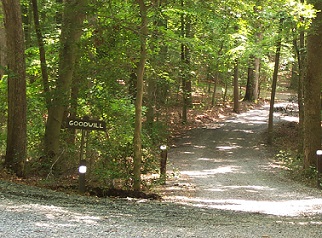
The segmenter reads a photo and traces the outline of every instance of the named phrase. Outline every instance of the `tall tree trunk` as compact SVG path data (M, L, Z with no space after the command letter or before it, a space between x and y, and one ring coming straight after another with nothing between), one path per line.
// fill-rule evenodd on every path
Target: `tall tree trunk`
M253 102L255 99L254 92L256 91L254 90L255 84L255 74L254 61L255 57L253 55L249 57L248 74L246 87L246 91L245 94L244 101L248 101Z
M4 20L7 40L7 54L8 76L8 107L7 142L5 161L5 166L13 171L20 177L24 176L24 163L26 158L27 148L27 125L26 112L27 108L26 95L26 80L24 48L24 36L22 24L22 15L19 1L2 0L5 18Z
M142 107L143 95L144 77L144 73L147 56L147 48L146 43L147 45L148 24L147 11L147 7L144 2L144 0L136 0L139 6L141 19L140 36L141 47L140 54L140 59L137 70L137 92L135 102L135 120L134 143L134 172L133 170L134 180L133 188L136 192L141 190L141 172L142 150L141 132L142 130Z
M85 17L85 12L84 8L86 4L86 0L66 0L65 2L60 41L60 49L59 62L58 77L56 83L56 88L52 90L53 94L49 108L45 134L45 153L48 165L54 162L59 151L60 133L64 112L66 109L70 99L70 95L71 85L75 64L77 45L82 33L82 24Z
M253 91L254 101L257 102L259 95L259 87L260 71L260 67L261 59L259 57L255 57L254 62L254 80Z
M239 113L240 108L239 103L239 85L238 81L239 73L239 66L238 59L235 60L234 71L234 77L233 81L234 89L234 106L233 110L235 113Z
M216 101L216 95L217 87L217 83L219 79L219 74L218 70L215 74L214 81L213 89L212 98L212 104L211 104L214 108Z
M6 36L5 29L3 23L3 21L0 21L0 80L4 74L4 68L6 64ZM2 6L2 4L0 4L0 15L3 15Z
M303 86L305 73L304 69L305 59L305 34L303 30L302 30L299 35L299 45L298 42L298 35L294 35L293 43L297 60L297 64L298 72L297 77L298 81L298 85L294 87L298 88L297 89L298 99L297 101L299 109L299 128L298 149L298 155L299 157L303 157L304 143L303 144L304 138L303 124L304 120L304 111Z
M304 168L308 169L311 167L316 167L316 150L321 149L321 103L320 99L321 95L322 77L322 63L321 59L322 55L322 12L321 14L322 6L322 1L311 1L319 12L317 13L317 17L312 21L311 30L309 33L307 40L307 67L306 76L304 82L304 153Z
M187 122L187 118L188 110L192 105L192 87L190 71L190 57L191 51L188 45L184 43L181 43L181 71L182 87L183 101L182 122L185 123ZM191 37L191 17L183 13L181 15L181 37L182 39ZM183 8L185 5L185 1L181 0L181 7Z
M269 117L268 126L268 144L271 144L273 141L273 121L274 107L276 90L278 77L278 73L280 57L280 53L282 44L282 35L281 35L283 27L283 19L281 19L279 28L277 44L276 45L275 62L273 76L272 83L272 87L270 105Z
M299 156L302 156L304 152L304 142L303 144L304 138L304 110L304 91L303 93L304 88L303 83L304 85L305 71L304 67L306 55L305 54L305 36L303 30L300 34L300 46L299 55L300 53L299 60L299 65L298 63L299 71L298 92L298 97L299 117L299 147L298 152Z
M31 27L32 17L31 4L30 2L27 4L21 4L22 18L23 25L24 39L26 48L28 48L32 46L31 39Z
M45 49L40 24L39 18L38 5L37 0L33 0L31 1L32 5L34 20L34 22L36 33L38 44L39 52L39 56L41 65L42 79L44 89L45 99L47 109L49 109L50 102L49 93L49 84L47 66Z
M262 50L257 50L258 53L255 55L251 55L250 58L247 83L245 96L244 100L246 101L257 102L259 94L259 88L260 66L261 59L260 58L261 54L260 51ZM256 1L256 5L254 7L255 18L258 19L253 23L254 25L253 26L255 30L254 34L255 38L255 43L259 48L259 43L261 42L263 38L262 21L260 17L258 17L262 15L261 10L262 2L263 1L260 0Z

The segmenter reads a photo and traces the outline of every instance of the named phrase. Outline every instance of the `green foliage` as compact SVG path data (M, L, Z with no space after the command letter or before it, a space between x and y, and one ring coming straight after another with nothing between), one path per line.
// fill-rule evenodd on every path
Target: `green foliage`
M306 170L304 168L303 164L303 160L300 156L296 156L294 152L280 150L278 154L276 154L276 157L278 161L282 163L282 165L286 167L289 172L289 173L293 179L300 181L304 181L313 185L315 185L315 182L317 178L317 172L316 168L312 167Z
M28 112L27 117L28 125L27 123L28 146L28 153L30 157L37 157L41 155L41 148L42 150L41 144L44 134L45 125L46 121L46 115L47 113L44 101L44 97L42 91L42 86L39 80L28 85L27 90L27 96Z
M231 85L234 61L238 57L240 70L240 87L246 86L250 55L261 58L260 84L262 88L270 86L270 78L272 74L272 65L278 26L281 16L285 21L283 29L284 44L282 61L287 65L293 57L292 43L294 38L300 30L307 30L316 11L311 6L294 0L264 1L251 0L242 2L237 0L221 1L193 1L185 0L182 5L179 1L161 1L162 5L152 5L148 12L149 23L148 46L148 59L145 71L145 78L147 85L152 78L156 83L153 99L145 93L144 98L145 107L152 100L152 106L156 111L155 120L150 126L147 122L143 125L142 138L144 155L142 173L155 172L158 168L159 145L165 143L169 137L166 125L167 108L177 103L182 89L181 85L182 73L192 81L193 90L210 85L215 74L219 76L218 88ZM140 48L140 40L138 36L140 21L137 5L132 1L112 1L99 0L88 4L86 11L88 15L78 49L77 62L73 84L78 90L75 100L77 105L76 116L81 117L88 115L92 118L106 121L109 138L103 133L91 132L89 148L93 169L92 179L112 186L115 179L123 180L126 186L131 186L133 147L135 80ZM47 114L41 77L39 54L34 31L30 35L31 46L26 49L26 54L28 85L27 89L28 103L28 152L30 163L38 163L38 158L41 152ZM59 40L63 5L58 1L40 0L39 5L41 27L44 37L50 89L55 89L59 54ZM62 135L62 149L67 155L70 168L77 167L80 133L76 133L76 144L72 145L68 142L69 132L65 130ZM6 103L0 104L0 152L4 153L5 149ZM290 169L296 171L301 170L301 159L293 157L284 152L278 156ZM186 45L190 51L189 63L181 61L181 45ZM6 102L6 82L4 78L0 82L0 100ZM190 32L182 32L182 20L190 22ZM24 0L23 5L25 18L29 13L29 2Z
M6 134L7 112L7 79L6 77L2 77L4 78L0 79L0 99L2 103L0 105L0 156L3 154L5 154L6 138Z

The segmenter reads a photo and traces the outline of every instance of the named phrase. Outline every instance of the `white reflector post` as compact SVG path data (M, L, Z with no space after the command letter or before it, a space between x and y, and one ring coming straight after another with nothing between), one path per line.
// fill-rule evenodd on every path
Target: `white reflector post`
M83 174L86 173L87 169L86 165L80 165L79 168L79 173Z

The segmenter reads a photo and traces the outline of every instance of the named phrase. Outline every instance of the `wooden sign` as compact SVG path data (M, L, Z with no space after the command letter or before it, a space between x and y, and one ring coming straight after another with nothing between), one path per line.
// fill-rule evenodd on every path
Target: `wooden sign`
M68 118L66 123L66 127L68 128L72 128L86 130L99 130L106 131L106 123L103 121L79 119L74 119Z

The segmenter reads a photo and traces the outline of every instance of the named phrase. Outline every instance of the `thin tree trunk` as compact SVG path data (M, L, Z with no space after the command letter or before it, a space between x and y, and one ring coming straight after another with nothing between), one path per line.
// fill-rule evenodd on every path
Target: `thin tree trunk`
M295 53L297 57L298 75L298 83L297 87L298 99L297 101L299 109L299 130L298 149L298 155L299 157L303 157L304 149L304 142L303 144L304 136L303 131L304 111L303 90L303 85L305 73L304 71L305 53L305 36L303 31L301 31L299 37L299 46L297 36L294 36L293 45L294 45ZM304 168L304 164L303 162L303 166Z
M276 90L278 77L278 73L280 57L280 53L282 44L282 36L281 36L283 24L283 20L281 19L280 21L280 25L278 34L278 38L276 48L275 59L275 63L273 75L272 84L271 98L270 103L269 119L268 126L268 144L271 144L273 141L273 121L274 107Z
M6 65L6 36L5 29L3 23L3 21L0 21L0 80L4 74L4 65ZM3 14L2 9L2 5L0 5L0 15L2 15Z
M234 81L233 79L234 85L234 107L233 111L236 113L239 113L240 108L239 103L239 85L238 81L239 73L239 68L238 59L235 60L234 73Z
M26 80L24 46L24 37L22 23L20 3L19 1L2 0L5 18L4 19L7 41L7 49L8 81L8 111L7 134L7 143L5 161L6 168L10 169L20 177L24 176L24 163L26 158L27 148L27 122L26 113L27 109L26 94Z
M214 80L213 90L212 99L212 106L215 106L216 99L217 83L219 79L219 74L220 73L216 72Z
M259 57L255 57L254 62L254 84L253 88L254 92L253 90L254 101L257 102L259 95L259 87L260 71L260 65L261 59Z
M49 91L49 84L47 66L45 49L39 20L38 5L37 0L32 0L32 5L34 20L35 27L38 44L39 51L39 55L41 64L42 80L44 89L45 99L47 109L49 109L50 102Z
M140 32L141 49L140 54L140 59L137 70L137 91L135 103L135 120L134 143L134 166L133 177L134 181L133 188L136 192L141 190L141 172L142 150L141 132L142 130L142 107L143 95L144 77L144 73L147 56L147 47L146 45L148 30L147 8L143 0L136 0L140 8L141 23Z

